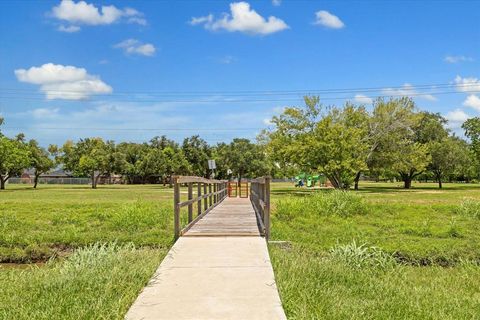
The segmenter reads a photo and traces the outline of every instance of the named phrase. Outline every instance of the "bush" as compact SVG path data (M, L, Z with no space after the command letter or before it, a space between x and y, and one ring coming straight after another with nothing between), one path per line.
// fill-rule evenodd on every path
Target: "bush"
M456 209L456 213L461 215L470 216L475 218L480 219L480 201L478 201L471 199L466 199L462 201L462 202Z
M364 244L358 246L354 239L350 244L342 245L337 245L329 251L332 258L351 267L356 269L375 268L385 269L394 267L396 265L396 261L393 255L387 253L376 247L368 247Z
M330 192L319 192L312 195L301 198L290 198L278 201L276 213L279 219L289 220L300 213L311 215L335 215L343 217L346 217L358 214L363 214L367 213L368 207L365 203L360 195L347 191L334 190Z

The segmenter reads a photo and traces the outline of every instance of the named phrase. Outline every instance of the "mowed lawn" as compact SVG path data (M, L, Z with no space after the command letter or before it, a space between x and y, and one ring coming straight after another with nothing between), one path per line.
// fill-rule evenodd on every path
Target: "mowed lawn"
M443 190L437 190L435 184L415 184L413 190L402 190L400 184L364 182L358 194L360 212L343 216L327 211L315 196L330 191L298 189L287 183L272 183L272 241L287 241L269 245L280 294L289 319L478 319L480 314L480 218L462 213L457 209L465 200L480 201L480 185L446 184ZM119 186L100 186L96 191L83 186L40 185L37 191L22 185L7 185L8 189L0 193L0 259L4 262L30 262L51 260L45 265L22 268L3 265L0 269L0 319L122 319L126 311L173 243L173 189L157 185ZM381 254L355 260L357 256L353 252L344 259L332 253L332 248L354 244L353 248L377 247ZM342 199L333 205L342 208Z

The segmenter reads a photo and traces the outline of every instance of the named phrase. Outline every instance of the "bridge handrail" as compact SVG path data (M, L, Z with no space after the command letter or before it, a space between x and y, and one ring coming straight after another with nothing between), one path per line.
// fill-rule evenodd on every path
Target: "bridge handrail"
M270 187L271 177L266 176L250 180L250 199L257 217L262 233L268 242L270 234Z
M202 177L190 176L173 176L174 196L174 235L175 239L186 232L199 220L212 209L227 197L227 181L223 180L207 179ZM180 211L183 206L188 206L188 223L182 230L180 224ZM186 184L188 192L188 200L182 202L181 199L180 188L181 184ZM197 202L197 217L193 218L193 204ZM197 184L197 197L193 198L193 185Z

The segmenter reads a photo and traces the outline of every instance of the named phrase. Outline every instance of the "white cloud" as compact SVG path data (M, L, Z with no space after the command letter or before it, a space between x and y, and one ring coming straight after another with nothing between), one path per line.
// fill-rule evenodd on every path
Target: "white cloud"
M31 111L31 114L33 117L38 119L51 118L57 117L59 112L59 108L38 108Z
M468 78L462 78L461 76L457 75L453 82L455 82L457 91L464 92L480 92L480 80L476 78L472 77Z
M390 88L386 88L382 90L382 94L388 96L404 96L421 98L427 100L431 101L435 101L438 99L437 98L430 94L426 94L420 93L417 91L415 89L411 84L407 83L406 83L401 87L403 88L395 88L397 89Z
M365 95L360 94L356 94L354 98L355 102L363 104L371 104L373 102L372 98L369 97Z
M280 6L282 2L282 0L272 0L272 5L275 6Z
M59 31L68 33L72 33L80 31L82 29L78 26L73 25L67 26L61 25L56 29Z
M192 17L190 24L195 25L204 24L205 29L213 31L224 30L231 32L241 32L249 34L254 34L267 35L287 29L289 26L282 20L273 16L271 16L266 19L260 15L254 10L250 8L250 4L246 2L236 2L230 4L231 14L224 13L223 18L217 19L211 14L207 16L199 17Z
M464 62L471 62L475 60L473 58L461 55L454 56L452 55L447 55L444 59L445 62L455 64L455 63Z
M220 59L219 58L219 63L224 64L230 64L236 61L236 58L230 55L227 55L225 56Z
M145 44L135 39L127 39L115 45L114 47L123 49L126 54L135 54L147 56L152 56L155 54L156 50L155 46L153 44L147 43Z
M51 14L54 18L71 23L71 26L60 26L58 30L65 32L75 32L80 30L79 25L107 25L121 21L125 21L128 23L133 23L141 25L146 25L146 21L144 18L142 13L132 8L128 8L120 9L112 5L106 6L99 8L92 4L82 1L76 2L72 0L62 0L59 5L52 8Z
M212 14L207 15L209 16L196 17L192 17L189 23L192 25L207 24L208 24L212 23L214 18Z
M344 27L345 27L345 25L340 19L338 16L334 15L329 12L324 10L320 10L315 13L316 17L316 22L315 20L314 24L319 25L321 25L328 28L336 29L340 29Z
M464 106L470 107L480 112L480 97L476 96L478 95L469 95L463 103Z
M461 126L467 119L472 118L462 110L460 109L455 109L455 110L448 112L445 116L445 117L448 121L448 126L453 129L457 129L461 127Z
M19 81L34 84L40 85L40 90L45 93L47 99L54 99L77 100L86 99L95 94L106 94L112 92L112 88L101 80L98 76L88 74L86 69L73 66L56 65L50 62L39 67L32 67L28 69L18 69L14 71L16 76Z

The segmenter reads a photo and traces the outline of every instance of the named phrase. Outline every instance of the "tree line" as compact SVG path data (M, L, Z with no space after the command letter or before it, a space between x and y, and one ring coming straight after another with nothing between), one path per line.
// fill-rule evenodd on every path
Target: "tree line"
M478 179L480 174L480 118L470 118L462 126L470 143L456 136L447 127L447 120L439 114L419 110L413 99L407 97L375 100L371 112L363 105L357 105L347 102L342 107L322 105L318 97L305 97L305 107L288 107L281 114L272 118L273 129L264 131L260 138L270 157L286 171L303 171L308 173L323 172L336 188L357 188L362 175L376 180L383 179L398 179L404 182L404 188L410 188L414 179L435 179L441 189L443 181L473 181Z
M402 180L405 188L410 188L413 180L435 179L441 189L443 181L477 181L480 175L480 118L471 118L462 125L469 142L456 136L447 127L447 120L439 114L420 110L412 99L407 97L375 100L370 111L363 105L357 105L347 102L341 107L323 105L318 97L305 97L305 107L288 107L279 115L272 118L272 127L260 133L256 143L247 139L237 138L230 143L209 144L197 135L185 139L180 144L164 136L155 137L148 142L142 143L105 141L101 138L89 138L65 142L62 146L50 145L47 149L43 148L34 140L26 140L22 133L10 139L0 132L0 186L3 190L9 177L20 176L25 169L33 169L35 188L41 174L46 173L59 166L78 177L90 177L92 188L96 188L99 178L116 174L121 175L127 183L171 183L173 175L193 175L211 178L211 172L206 161L215 158L217 166L215 177L219 179L253 177L265 175L276 177L291 177L299 173L323 173L335 188L357 188L362 176L377 180ZM0 129L4 121L0 117Z
M219 143L212 146L197 135L185 138L181 144L169 139L165 136L155 137L148 142L143 143L123 142L117 144L110 140L105 141L99 137L81 139L75 142L70 140L65 142L62 146L51 145L46 149L42 147L34 140L27 141L22 133L12 138L7 137L0 132L0 188L5 189L6 182L10 177L20 176L25 169L33 169L34 175L34 188L36 188L40 175L48 172L55 168L60 167L70 172L76 177L90 177L92 188L96 188L100 178L116 174L122 175L127 183L157 183L170 184L174 175L193 175L211 178L212 172L208 167L208 159L216 159L215 178L219 179L253 177L272 173L265 159L265 154L259 145L247 139L237 138L230 143ZM0 119L0 129L4 119Z

